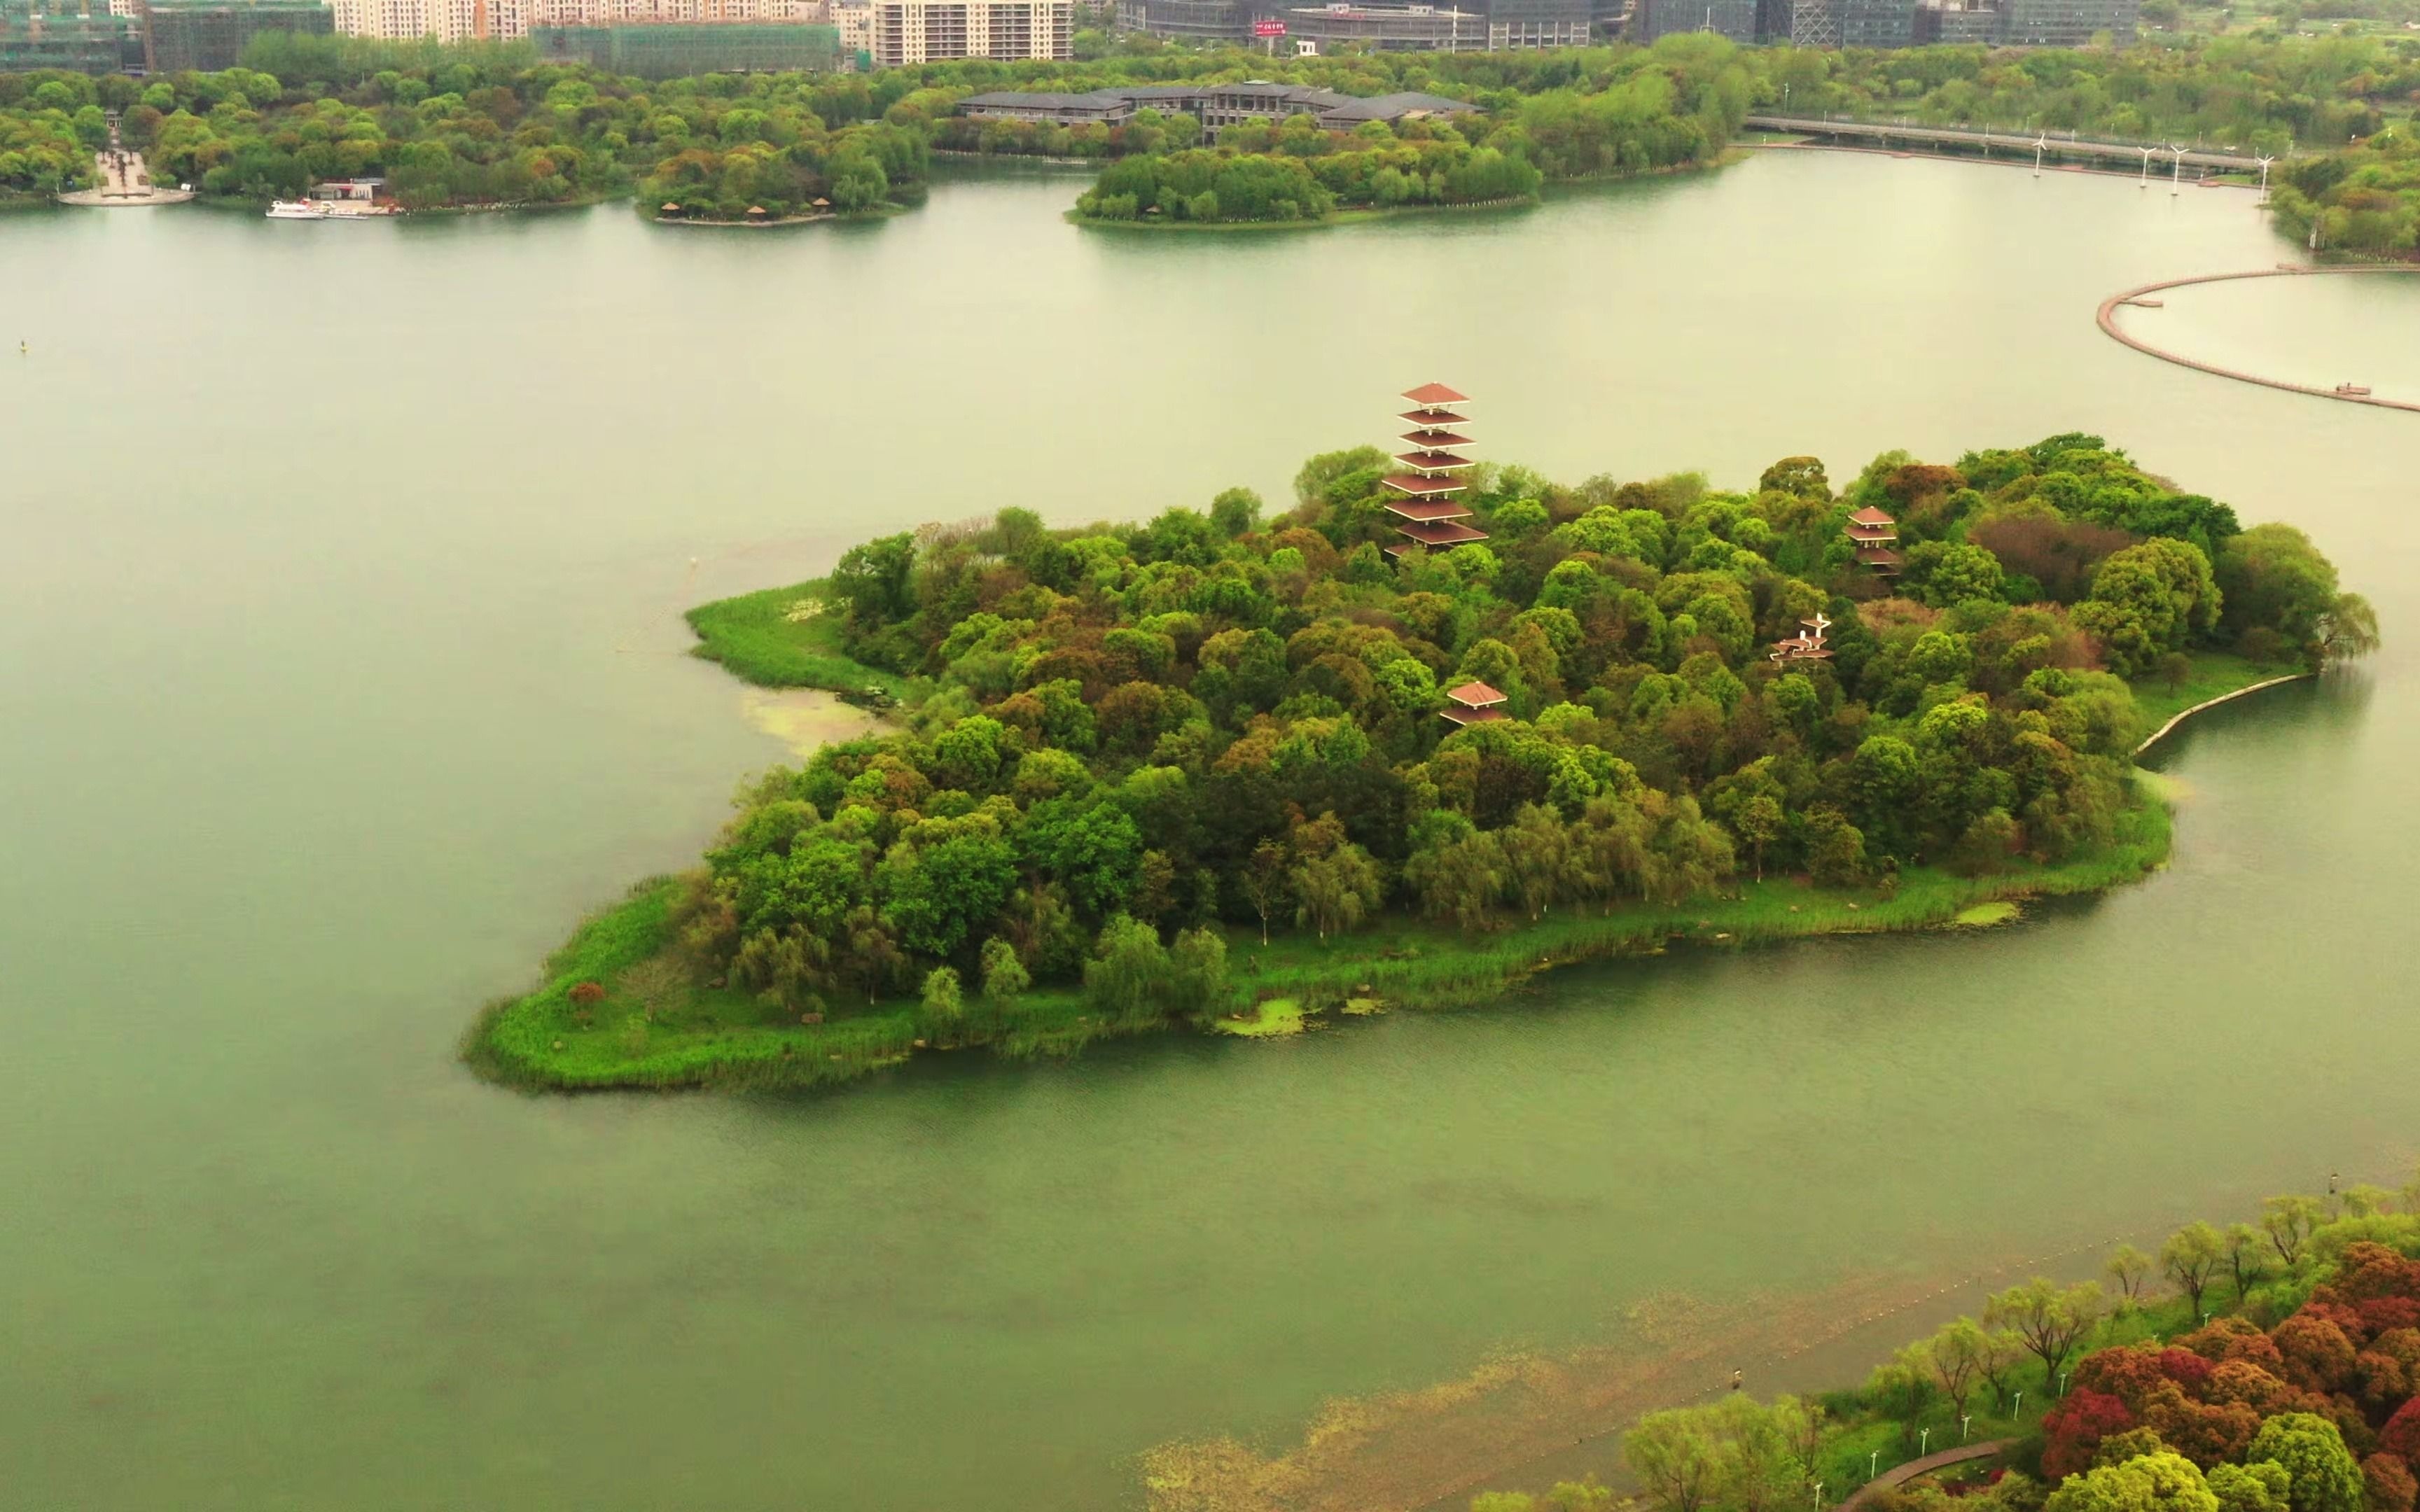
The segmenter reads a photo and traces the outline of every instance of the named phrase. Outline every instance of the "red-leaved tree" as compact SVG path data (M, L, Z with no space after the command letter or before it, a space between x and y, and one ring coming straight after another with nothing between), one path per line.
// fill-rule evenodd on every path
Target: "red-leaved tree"
M2045 1445L2042 1463L2045 1474L2054 1481L2090 1468L2102 1439L2133 1427L2137 1422L2122 1399L2101 1390L2074 1389L2044 1416Z

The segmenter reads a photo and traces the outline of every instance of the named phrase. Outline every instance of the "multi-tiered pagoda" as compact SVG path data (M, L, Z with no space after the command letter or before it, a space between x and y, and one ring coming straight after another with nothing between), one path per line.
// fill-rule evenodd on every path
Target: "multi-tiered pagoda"
M1896 535L1894 517L1869 505L1859 509L1847 519L1846 533L1856 548L1856 560L1879 577L1889 578L1900 572L1901 560L1894 546Z
M1466 485L1462 472L1471 465L1459 452L1473 443L1461 430L1467 423L1457 408L1468 404L1467 397L1440 383L1429 383L1402 395L1419 407L1398 417L1416 427L1401 436L1414 449L1394 456L1400 470L1383 480L1394 495L1386 507L1403 522L1396 528L1405 542L1386 548L1389 555L1400 555L1413 547L1446 548L1487 539L1486 533L1465 523L1474 512L1458 498Z

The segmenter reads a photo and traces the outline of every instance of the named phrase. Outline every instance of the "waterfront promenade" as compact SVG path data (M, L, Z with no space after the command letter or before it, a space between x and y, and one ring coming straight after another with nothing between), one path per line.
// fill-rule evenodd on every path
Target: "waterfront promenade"
M181 203L194 198L194 191L153 184L142 155L112 146L96 154L95 166L98 184L93 190L62 193L58 197L60 203L76 206L154 206Z

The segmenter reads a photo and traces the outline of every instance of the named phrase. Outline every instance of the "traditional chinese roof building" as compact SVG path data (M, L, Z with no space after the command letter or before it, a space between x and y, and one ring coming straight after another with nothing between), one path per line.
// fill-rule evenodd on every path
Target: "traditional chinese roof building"
M1502 719L1508 717L1501 706L1508 702L1508 695L1481 682L1473 681L1447 690L1448 706L1440 712L1445 719L1459 726Z
M1781 663L1807 660L1830 659L1834 654L1825 643L1825 635L1832 622L1820 611L1815 617L1800 621L1803 628L1799 634L1777 640L1768 657L1775 662Z
M1402 395L1419 407L1398 417L1415 426L1400 438L1413 449L1394 456L1398 471L1383 480L1392 495L1386 507L1401 520L1396 530L1405 542L1387 548L1389 555L1400 555L1413 547L1444 548L1488 539L1486 533L1466 523L1473 513L1458 497L1466 486L1462 473L1472 464L1459 453L1472 442L1461 430L1468 423L1457 408L1468 404L1467 397L1440 383L1429 383Z
M1894 548L1896 537L1895 519L1885 512L1869 505L1859 509L1850 517L1846 526L1846 533L1854 546L1858 562L1880 577L1895 576L1900 570L1901 559Z

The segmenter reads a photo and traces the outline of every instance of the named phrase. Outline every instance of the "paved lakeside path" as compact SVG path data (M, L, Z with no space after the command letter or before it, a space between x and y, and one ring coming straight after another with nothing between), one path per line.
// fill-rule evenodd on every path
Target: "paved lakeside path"
M1985 1458L2001 1453L2016 1442L2009 1438L1968 1444L1932 1454L1885 1471L1840 1503L1835 1512L1845 1512L1861 1504L1876 1492L1898 1486L1911 1479L1954 1464Z
M113 147L96 154L95 166L100 185L94 190L63 193L57 196L61 203L73 206L140 207L182 203L194 199L194 192L178 188L162 188L151 181L142 155Z
M2137 759L2194 716L2222 704L2285 684L2314 679L2317 674L2309 672L2287 674L2258 682L2193 705L2177 713L2135 748L2133 756Z
M2420 404L2312 386L2223 367L2160 347L2126 332L2117 322L2116 312L2121 307L2142 303L2146 297L2167 289L2203 284L2259 278L2335 275L2420 273L2420 266L2314 267L2300 265L2283 265L2268 270L2189 276L2149 284L2112 296L2101 302L2096 318L2103 333L2133 348L2172 363L2222 378L2322 398L2420 413Z

